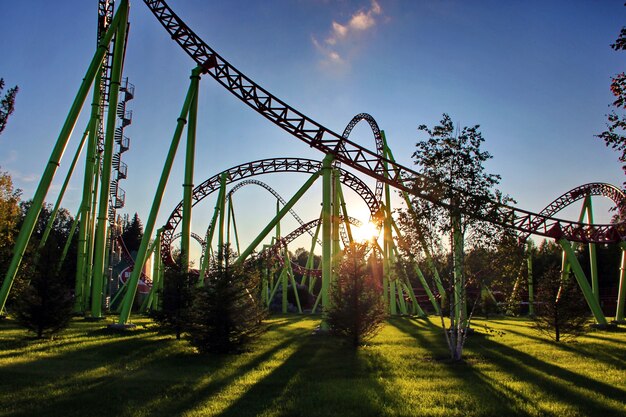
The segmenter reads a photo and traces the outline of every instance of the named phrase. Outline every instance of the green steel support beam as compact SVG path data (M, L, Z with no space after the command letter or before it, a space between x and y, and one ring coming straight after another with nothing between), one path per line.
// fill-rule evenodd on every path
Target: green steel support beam
M88 136L89 128L87 128L84 133L80 141L73 159L71 163L62 186L51 214L39 244L39 249L43 248L47 240L52 229L61 204L78 160L82 152L83 147Z
M98 204L98 214L96 226L94 257L93 278L91 293L91 318L102 318L102 298L103 284L107 267L105 260L106 254L107 241L109 202L111 173L114 142L114 136L117 118L117 109L124 57L129 8L126 3L126 7L120 6L119 12L122 13L116 32L114 43L113 61L112 65L107 118L101 178L100 196Z
M226 182L228 178L228 173L224 172L220 178L220 186L214 211L205 239L205 254L202 261L198 283L199 288L203 285L206 274L211 256L210 251L212 247L212 242L218 220L219 214L222 207L221 203L224 199L226 194Z
M120 21L120 10L128 9L128 0L123 0L113 20L112 24L103 37L92 59L57 140L38 186L15 243L11 261L0 289L0 314L3 310L18 269L42 208L44 201L75 125L89 91L103 60L109 43Z
M315 231L312 241L311 246L307 260L306 267L307 271L313 270L314 264L314 253L318 238L322 223L322 214L320 214L320 220L317 225ZM302 284L304 285L307 278L309 279L309 292L312 292L313 288L314 281L308 272L303 276L303 280Z
M562 248L566 256L567 261L570 266L588 304L593 314L596 321L599 325L607 325L607 321L598 302L595 297L590 287L587 279L580 264L577 259L570 243L570 242L565 239L559 239L557 242Z
M91 115L89 125L89 133L83 183L83 194L80 211L81 223L79 229L76 278L75 287L75 299L74 312L77 313L85 311L87 294L85 286L88 279L90 280L90 274L91 268L88 269L87 264L91 265L90 249L93 238L91 225L93 220L92 214L93 192L95 186L94 179L96 172L99 172L97 152L98 128L100 124L100 96L101 72L98 72L93 92Z
M331 219L332 229L332 253L331 282L336 281L338 276L338 266L341 260L340 235L340 204L338 195L338 191L340 186L340 175L338 170L334 169L332 171L332 215Z
M90 308L90 300L92 280L93 263L95 246L96 213L97 209L98 194L100 183L100 165L101 157L98 152L96 159L96 167L91 198L91 210L89 220L89 224L87 247L87 257L88 261L85 265L84 281L83 285L84 289L83 303L83 307L82 311L87 312Z
M590 270L591 281L592 291L599 304L600 299L598 277L597 257L596 250L596 245L593 243L589 243L588 246L589 250ZM585 198L579 221L581 224L586 213L586 215L588 224L593 224L594 222L592 203L591 196L587 195Z
M229 208L231 215L232 218L233 232L235 239L237 254L241 253L240 252L240 244L238 236L238 232L237 227L235 214L234 207L232 201L232 196L233 195L229 196Z
M621 256L620 273L618 295L616 312L615 319L616 322L622 323L626 322L625 317L626 295L626 243L621 241L620 247L622 254Z
M527 257L528 282L528 299L529 304L528 313L530 316L534 316L535 312L534 311L534 287L533 266L532 255L529 250Z
M194 166L195 156L196 138L197 116L199 87L193 97L188 116L186 151L183 188L182 232L181 243L182 261L184 269L189 270L190 266L190 240L192 217L192 195L194 184Z
M70 229L69 236L64 246L61 257L60 257L57 268L57 272L60 270L64 262L70 247L77 227L79 223L80 216L80 212L79 210L73 221Z
M186 122L186 118L189 112L190 107L197 90L202 69L198 67L193 70L190 77L191 81L182 110L178 119L175 131L155 194L148 219L146 223L144 232L138 252L128 288L123 301L118 323L122 326L128 322L133 302L136 294L137 286L143 265L145 261L150 238L153 233L156 220L167 183L178 147Z
M308 190L320 175L320 170L312 175L296 193L284 206L279 212L242 253L237 259L235 263L242 263L254 250L284 216Z
M347 209L340 181L337 181L337 195L339 199L341 210L343 217L343 224L346 230L348 237L349 242L351 243L354 241L349 220Z
M332 211L332 164L333 158L332 154L328 154L322 161L322 255L322 284L320 293L323 310L324 315L320 327L323 330L328 330L328 324L325 317L330 305L329 293L332 268L332 264L331 260L332 254Z
M153 263L152 268L152 286L147 297L143 301L139 311L142 313L146 312L152 302L154 295L156 291L155 279L157 279L154 272L157 261L155 256ZM157 232L155 239L150 246L145 259L149 259L153 254L156 248L160 243L160 234L163 230L161 227Z

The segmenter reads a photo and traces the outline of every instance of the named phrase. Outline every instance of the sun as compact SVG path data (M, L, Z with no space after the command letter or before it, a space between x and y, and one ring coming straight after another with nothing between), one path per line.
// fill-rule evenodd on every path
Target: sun
M374 238L377 238L379 235L379 231L375 224L369 221L364 223L359 227L353 227L352 231L355 241L362 243L370 241Z

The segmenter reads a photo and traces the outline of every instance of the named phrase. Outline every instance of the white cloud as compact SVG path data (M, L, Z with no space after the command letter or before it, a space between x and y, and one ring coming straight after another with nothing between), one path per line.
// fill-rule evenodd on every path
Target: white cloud
M382 14L382 9L380 5L376 0L372 0L369 9L360 9L353 13L346 23L343 24L336 21L332 21L330 32L323 42L318 41L316 37L312 35L312 43L318 51L323 57L321 63L323 67L336 67L340 65L345 69L349 64L349 58L355 54L355 48L358 48L358 42L356 42L359 34L362 34L375 27L378 21L376 18Z

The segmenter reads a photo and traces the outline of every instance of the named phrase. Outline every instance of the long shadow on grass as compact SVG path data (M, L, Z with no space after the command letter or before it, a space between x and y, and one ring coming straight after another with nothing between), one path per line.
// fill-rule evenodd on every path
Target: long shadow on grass
M563 402L576 405L583 415L616 415L616 410L606 405L601 397L603 396L623 404L626 400L626 391L588 377L581 375L559 366L551 364L501 343L497 343L477 333L470 342L479 346L472 348L479 351L494 364L504 371L536 387ZM594 392L595 394L584 395L569 388L566 383Z
M591 358L598 361L603 362L607 365L612 366L617 366L626 367L626 352L619 346L607 346L595 341L579 343L575 341L573 342L556 342L552 340L510 329L505 332L514 334L543 343L548 344L556 349L563 350L577 355L583 358ZM585 334L584 337L593 338L590 334ZM598 339L606 342L605 338L598 338ZM613 340L616 344L618 342Z
M401 319L389 320L389 323L404 333L412 337L422 346L431 351L432 357L441 365L433 364L433 366L445 366L445 370L452 374L462 383L463 394L469 396L468 400L482 405L482 410L488 414L512 416L525 415L523 411L514 408L510 399L505 396L484 377L484 375L465 362L455 363L450 362L450 355L441 328L435 326L431 323L427 327L413 320ZM441 343L432 344L432 332L435 332ZM517 401L524 401L528 398L518 396ZM425 337L424 332L431 332L430 337Z
M330 415L351 416L382 415L382 404L390 404L394 399L385 394L385 390L377 381L376 369L389 369L386 365L379 363L382 359L379 355L357 351L328 335L307 335L294 342L298 346L285 361L256 383L218 416L223 417L255 416L267 413L279 416L312 415Z

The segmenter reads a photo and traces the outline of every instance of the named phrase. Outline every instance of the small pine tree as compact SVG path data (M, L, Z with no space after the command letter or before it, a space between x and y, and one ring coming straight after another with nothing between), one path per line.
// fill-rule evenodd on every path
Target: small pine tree
M348 339L355 348L361 345L379 331L386 316L380 283L375 280L373 274L369 272L366 266L365 257L366 245L353 244L346 249L340 265L337 280L332 284L330 297L331 305L327 313L327 321L332 334Z
M123 225L122 238L129 252L134 252L138 251L143 237L143 225L137 213L135 213L132 219L128 222Z
M20 294L16 301L14 306L16 318L19 324L36 334L37 338L50 337L67 327L72 317L73 301L71 294L71 290L63 276L59 273L58 262L61 250L52 236L40 252L28 285Z
M164 276L163 289L160 298L161 302L160 309L150 313L151 316L159 326L159 330L164 333L174 333L178 341L186 330L188 326L190 311L193 300L195 283L197 282L197 275L189 273L183 266L177 265L169 265L165 267Z
M219 248L217 260L211 263L208 275L203 287L196 292L191 312L189 332L192 344L202 353L217 353L221 354L241 352L266 329L263 323L266 313L260 299L260 276L257 268L252 268L239 264L234 264L235 259L229 247Z
M2 99L0 101L0 132L1 134L6 127L9 116L13 113L15 104L15 99L17 94L19 90L18 86L13 86L15 87L9 89ZM0 95L4 88L5 84L4 79L0 78Z
M571 276L563 281L559 268L552 267L543 274L539 283L535 300L535 328L540 332L548 336L557 342L577 337L584 332L589 316L589 310L576 281Z

